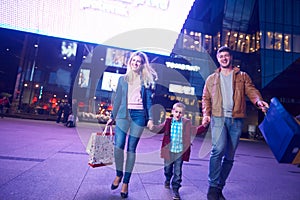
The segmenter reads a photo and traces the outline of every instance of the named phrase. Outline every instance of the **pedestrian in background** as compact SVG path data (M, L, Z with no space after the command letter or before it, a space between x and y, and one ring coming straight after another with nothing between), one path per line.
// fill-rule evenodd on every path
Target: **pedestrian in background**
M126 74L120 77L118 81L115 97L113 101L113 107L111 115L106 125L110 125L115 121L116 121L114 149L116 172L116 176L111 186L112 191L113 190L117 189L123 177L123 182L120 194L122 198L128 198L128 186L133 168L135 163L136 155L135 155L137 146L146 124L150 125L153 123L152 118L151 105L152 107L152 96L155 83L154 81L157 79L157 74L154 69L150 66L147 55L144 53L139 51L132 54L128 61ZM124 153L127 135L129 129L127 144L127 154L125 164L125 172L124 169Z
M61 121L61 120L63 113L64 105L62 101L61 103L60 101L59 106L57 113L57 118L56 123L60 123Z
M66 124L68 120L69 115L72 110L71 109L71 105L67 102L69 101L66 101L63 106L63 123Z
M71 111L74 116L74 120L73 125L76 126L76 123L78 118L77 114L78 116L78 104L77 99L72 99L72 102Z
M212 132L212 147L209 164L209 172L208 176L209 186L207 197L208 200L224 200L225 198L222 192L233 165L235 152L242 132L243 124L243 120L246 116L246 95L251 102L264 112L269 106L263 99L259 91L255 87L251 79L247 73L241 71L239 68L232 66L233 56L230 48L223 46L217 52L217 57L220 67L212 74L207 79L203 90L202 103L203 118L202 123L204 125L210 123Z
M188 162L190 157L191 149L192 133L197 131L197 135L205 132L206 128L202 125L198 127L192 127L191 121L187 118L183 117L185 113L185 104L178 102L173 105L172 112L172 116L167 118L162 124L158 125L149 126L149 129L153 132L160 133L164 134L162 142L161 151L161 156L164 160L164 170L165 180L164 184L165 188L170 189L170 184L172 185L173 197L174 200L180 200L181 198L179 192L181 186L182 178L182 166L184 161ZM192 130L193 128L198 130Z
M4 118L4 112L5 114L4 108L9 106L10 103L8 98L5 96L1 98L0 101L0 114L1 118Z

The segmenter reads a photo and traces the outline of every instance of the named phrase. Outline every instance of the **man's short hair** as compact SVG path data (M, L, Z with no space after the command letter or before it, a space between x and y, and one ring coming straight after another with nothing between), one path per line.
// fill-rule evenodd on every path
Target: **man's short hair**
M217 54L221 53L222 52L227 52L231 55L232 55L232 51L229 47L225 46L223 46L219 48L217 52Z

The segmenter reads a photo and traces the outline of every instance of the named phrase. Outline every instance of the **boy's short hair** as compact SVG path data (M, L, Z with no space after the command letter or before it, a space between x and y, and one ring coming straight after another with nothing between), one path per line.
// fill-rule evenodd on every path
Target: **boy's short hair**
M229 47L225 46L223 46L219 48L217 52L217 54L221 53L222 52L227 52L231 55L232 55L232 51Z
M180 102L178 102L174 104L172 109L174 110L176 107L182 108L184 112L186 107L183 103Z

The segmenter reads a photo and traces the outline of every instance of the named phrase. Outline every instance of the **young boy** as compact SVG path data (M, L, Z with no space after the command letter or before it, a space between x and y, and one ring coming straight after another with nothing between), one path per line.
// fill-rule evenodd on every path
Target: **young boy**
M183 117L185 110L185 104L178 102L173 105L172 112L172 117L167 118L162 124L158 125L154 125L148 128L153 132L164 133L161 149L161 156L164 160L164 174L166 179L164 184L165 188L170 188L170 184L172 185L173 195L173 200L180 200L179 189L181 187L182 177L182 169L183 161L189 161L190 154L191 150L190 146L191 146L192 129L191 121L188 119ZM204 132L206 128L202 125L197 128L197 134L203 131Z

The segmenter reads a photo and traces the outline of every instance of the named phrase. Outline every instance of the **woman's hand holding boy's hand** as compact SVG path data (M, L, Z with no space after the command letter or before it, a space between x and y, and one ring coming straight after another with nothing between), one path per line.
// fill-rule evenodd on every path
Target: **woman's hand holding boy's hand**
M147 124L147 128L152 131L154 129L154 125L153 120L149 120Z

